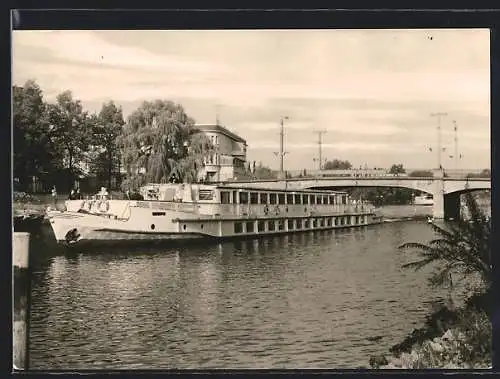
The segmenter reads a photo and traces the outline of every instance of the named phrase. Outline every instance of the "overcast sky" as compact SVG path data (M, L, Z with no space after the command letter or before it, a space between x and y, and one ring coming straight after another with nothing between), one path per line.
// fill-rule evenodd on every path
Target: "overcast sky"
M436 167L437 155L428 149L437 143L436 119L429 115L434 112L448 112L442 123L442 145L448 149L442 157L444 167L454 168L454 160L448 157L454 150L453 119L458 124L458 149L462 155L461 168L490 168L490 88L489 31L485 29L458 29L422 30L369 30L129 31L13 31L13 83L20 86L28 79L34 79L41 86L48 101L53 101L58 93L70 88L88 111L98 111L104 101L111 99L122 106L126 117L145 100L166 99L181 103L197 123L214 123L218 107L221 123L248 141L248 160L256 160L275 168L279 167L278 158L272 153L279 150L279 122L281 114L290 118L285 123L285 170L317 167L312 159L318 156L317 134L313 130L327 130L323 137L323 157L348 159L356 166L367 163L371 167L388 167L394 163L402 163L407 167Z

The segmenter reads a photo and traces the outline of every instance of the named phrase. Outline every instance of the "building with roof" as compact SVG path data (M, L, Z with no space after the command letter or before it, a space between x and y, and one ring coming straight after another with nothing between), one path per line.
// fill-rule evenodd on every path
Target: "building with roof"
M211 156L205 158L205 166L199 174L200 178L213 182L232 180L245 173L245 167L247 148L247 142L241 137L232 132L225 127L218 124L196 124L195 128L206 135L211 141L215 148L215 153Z

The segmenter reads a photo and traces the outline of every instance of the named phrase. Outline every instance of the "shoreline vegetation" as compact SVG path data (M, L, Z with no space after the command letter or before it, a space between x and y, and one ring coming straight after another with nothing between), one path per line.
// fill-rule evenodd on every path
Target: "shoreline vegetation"
M447 304L438 304L427 317L423 327L412 331L403 341L392 346L387 354L369 357L369 366L374 369L492 369L492 327L491 322L493 310L491 304L493 299L491 286L492 278L490 243L491 222L489 218L469 192L465 197L468 217L461 216L460 220L442 225L430 224L437 237L427 244L417 243L405 243L399 248L417 251L420 259L403 265L404 269L419 269L432 264L435 268L429 279L430 286L449 288L450 294ZM467 290L460 294L462 304L459 306L452 300L451 293L454 289L453 282L465 283Z

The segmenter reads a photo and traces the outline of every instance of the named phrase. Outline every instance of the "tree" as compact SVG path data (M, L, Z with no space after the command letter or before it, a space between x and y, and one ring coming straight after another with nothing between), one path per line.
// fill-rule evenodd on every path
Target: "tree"
M42 90L33 80L29 80L21 87L13 85L13 173L15 178L18 178L21 190L26 190L30 184L32 176L39 176L41 172L45 172L50 171L53 159L53 150L50 145L48 137L49 131L45 116L46 106L43 100Z
M85 155L89 148L93 129L94 118L88 116L88 113L83 110L80 100L73 99L72 92L68 90L63 92L56 97L56 104L47 104L47 114L51 138L59 161L59 165L66 171L66 189L70 189L76 176L80 176L82 172L82 166L85 162Z
M491 170L487 169L483 169L480 173L470 173L465 176L468 178L491 178Z
M255 167L255 170L254 175L255 179L264 179L262 180L269 179L277 179L277 172L273 170L266 166L262 165L262 162L259 162L259 165Z
M460 274L462 279L468 278L472 275L476 275L481 280L483 292L488 293L491 287L493 277L490 250L491 221L481 209L470 192L465 195L467 213L469 217L462 215L458 221L442 226L432 223L431 226L438 237L426 244L422 243L406 243L400 246L401 249L416 249L419 253L421 259L405 264L402 268L412 268L418 270L431 264L436 267L434 272L429 279L432 285L437 286L449 284L453 274Z
M150 102L146 101L134 112L130 116L119 139L123 161L129 177L123 186L138 186L145 181L158 182L168 182L174 174L181 181L192 181L197 179L197 174L204 164L204 159L214 153L214 147L204 134L194 127L194 120L187 116L182 106L169 101L157 100ZM139 172L143 169L143 175Z
M406 172L404 168L403 169L403 164L393 164L390 169L389 173L395 175L403 174Z
M348 161L347 160L343 161L342 160L334 159L335 160L328 161L324 164L323 169L326 170L345 169L350 169L352 168L352 164Z
M92 123L93 127L93 131L92 146L98 151L96 157L93 161L92 170L96 176L106 177L108 188L111 188L113 173L119 165L120 155L119 147L117 143L117 138L122 134L122 128L125 123L124 121L121 107L117 107L112 100L102 105L101 111L97 117Z

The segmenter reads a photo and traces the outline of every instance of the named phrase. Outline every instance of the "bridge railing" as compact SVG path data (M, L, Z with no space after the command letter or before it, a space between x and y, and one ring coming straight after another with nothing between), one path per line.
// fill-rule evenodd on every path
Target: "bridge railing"
M351 178L368 179L386 179L403 178L426 179L433 178L434 174L432 170L414 170L407 169L405 173L399 174L392 174L384 170L325 170L303 171L287 171L287 180L295 181L298 180L325 179L347 179ZM452 179L468 179L481 178L486 179L490 177L485 170L471 169L444 169L444 177ZM263 179L247 176L235 181L249 182L253 181L257 182L274 181L279 180L276 178ZM431 175L424 175L427 171ZM412 175L412 173L419 174L421 175Z

